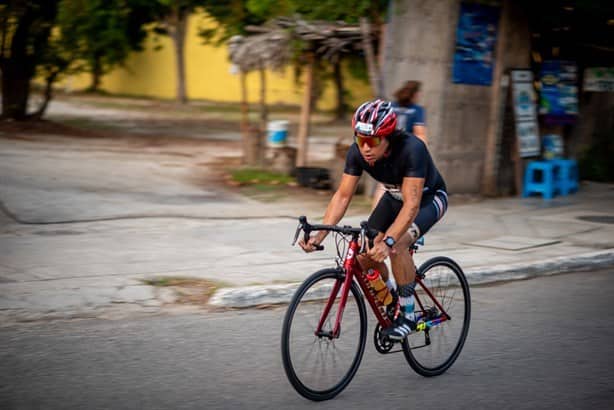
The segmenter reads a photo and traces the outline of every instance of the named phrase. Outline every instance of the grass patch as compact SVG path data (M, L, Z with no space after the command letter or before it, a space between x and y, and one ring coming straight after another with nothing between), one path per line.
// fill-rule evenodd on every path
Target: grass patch
M230 177L231 181L239 185L244 185L271 186L293 184L296 180L292 177L284 174L253 168L240 168L242 169L231 170ZM265 187L263 190L267 190Z
M152 278L144 279L141 281L146 285L158 287L179 286L194 286L207 285L214 288L214 290L221 287L226 287L229 285L219 281L215 281L207 279L188 277L161 276Z
M114 132L122 129L121 125L118 125L109 121L108 122L98 121L93 119L76 117L72 118L66 117L62 117L54 120L59 123L75 128L84 130L103 131L112 131Z

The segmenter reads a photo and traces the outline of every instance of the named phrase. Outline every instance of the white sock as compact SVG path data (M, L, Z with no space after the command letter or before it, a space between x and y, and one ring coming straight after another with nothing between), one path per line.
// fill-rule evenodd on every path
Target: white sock
M389 290L394 290L396 289L396 285L392 280L391 278L388 278L385 283Z
M411 296L407 297L400 297L399 300L400 305L405 317L409 320L414 321L415 321L414 306L414 295L412 294Z

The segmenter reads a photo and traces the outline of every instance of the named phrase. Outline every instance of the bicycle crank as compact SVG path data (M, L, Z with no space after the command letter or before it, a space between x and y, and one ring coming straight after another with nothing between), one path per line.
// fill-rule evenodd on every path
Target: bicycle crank
M395 344L396 343L387 336L382 335L382 329L380 324L378 324L375 329L373 341L376 349L379 353L384 354L392 353L401 352L402 350L391 351Z

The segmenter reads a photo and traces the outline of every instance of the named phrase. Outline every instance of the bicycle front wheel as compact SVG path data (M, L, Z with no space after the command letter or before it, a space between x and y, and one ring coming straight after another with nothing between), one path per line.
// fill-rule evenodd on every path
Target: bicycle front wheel
M284 368L290 382L299 394L311 400L318 401L331 399L341 392L353 378L360 364L364 352L367 332L367 320L364 300L358 286L353 281L343 313L339 337L324 336L328 333L332 334L340 304L343 282L345 278L343 271L336 269L325 269L312 274L298 289L293 297L286 313L283 325L281 345ZM338 289L329 312L323 320L322 332L317 336L316 331L334 289Z
M425 377L437 376L443 373L453 364L460 354L469 330L471 307L469 285L460 267L451 259L444 257L436 257L427 261L418 269L424 277L423 283L450 318L425 330L410 334L404 341L402 345L406 359L414 371ZM436 321L444 316L437 305L422 287L416 285L416 298L422 302L422 309L416 302L415 313L427 321L432 320Z

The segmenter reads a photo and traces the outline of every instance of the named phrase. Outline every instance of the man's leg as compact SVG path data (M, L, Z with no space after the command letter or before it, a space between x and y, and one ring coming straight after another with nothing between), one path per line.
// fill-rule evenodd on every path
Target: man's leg
M419 236L419 230L416 225L413 225L408 232L404 234L395 246L395 251L391 256L391 267L397 283L400 304L402 312L408 320L414 322L414 291L415 285L416 269L412 254L409 251L409 247L415 243Z
M416 270L412 255L407 249L419 238L415 238L408 232L401 237L394 248L394 252L390 256L392 270L396 281L399 286L415 282L415 276Z
M382 276L383 280L387 282L389 278L389 274L387 265L383 262L376 262L371 259L365 255L358 255L358 261L360 264L363 271L367 271L369 269L376 269ZM384 234L380 232L373 240L374 244L379 242L383 240Z
M384 237L384 233L393 222L402 206L402 202L396 200L383 190L383 186L378 183L378 190L376 194L379 198L377 204L372 211L368 221L369 227L378 231L378 235L373 240L374 244L382 241ZM364 271L370 268L378 270L388 285L389 289L393 290L393 284L390 280L390 276L386 264L382 262L380 263L375 262L365 256L359 255L358 260Z
M400 316L395 322L395 326L386 330L384 334L395 340L403 340L415 327L414 304L414 293L416 270L413 258L409 251L409 247L419 238L419 230L416 225L412 225L409 231L402 236L394 247L394 252L390 255L392 271L397 282L397 289L399 297L400 311Z
M395 252L391 257L391 261L392 269L398 284L399 301L403 312L402 320L395 324L394 328L390 329L386 332L391 339L396 340L403 340L409 333L415 324L414 307L414 292L416 268L412 256L408 251L409 247L414 244L419 237L429 231L432 226L442 217L447 208L447 197L446 193L442 191L438 191L432 198L423 199L423 205L417 215L414 222L407 233L400 239L395 247Z

